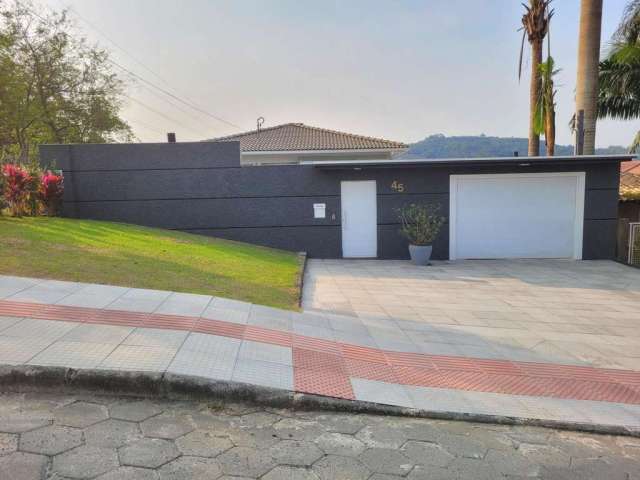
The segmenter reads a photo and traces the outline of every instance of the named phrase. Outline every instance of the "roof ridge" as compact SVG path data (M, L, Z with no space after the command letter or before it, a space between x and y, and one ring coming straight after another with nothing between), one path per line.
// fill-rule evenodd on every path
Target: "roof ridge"
M295 126L304 125L301 123L288 122L290 123L281 124L270 127L266 127L252 130L235 134L232 134L220 137L216 137L206 141L216 141L223 140L229 138L236 138L263 132L265 131L269 131L280 128L288 126Z
M386 142L397 145L401 148L408 147L408 145L402 142L398 142L384 138L380 137L374 137L365 135L357 134L336 130L313 126L302 123L292 123L286 125L294 125L303 128L311 129L322 132L326 132L335 134L344 135L353 138L368 139L366 140L381 141Z

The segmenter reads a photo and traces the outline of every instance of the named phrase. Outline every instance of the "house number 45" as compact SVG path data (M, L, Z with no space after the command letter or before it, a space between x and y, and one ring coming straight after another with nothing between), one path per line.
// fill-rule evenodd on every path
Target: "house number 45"
M405 191L405 187L403 183L401 183L396 180L394 180L391 184L391 189L397 192L401 192L400 193Z

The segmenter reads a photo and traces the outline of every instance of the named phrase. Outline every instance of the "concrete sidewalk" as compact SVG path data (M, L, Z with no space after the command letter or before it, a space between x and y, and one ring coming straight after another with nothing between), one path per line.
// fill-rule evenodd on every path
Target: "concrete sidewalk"
M622 427L632 431L640 430L640 371L554 363L533 353L527 360L421 353L412 343L400 340L373 321L345 316L297 313L208 296L3 276L0 280L0 363L174 373L283 389L298 392L412 408L429 411L473 415L490 415L581 424Z

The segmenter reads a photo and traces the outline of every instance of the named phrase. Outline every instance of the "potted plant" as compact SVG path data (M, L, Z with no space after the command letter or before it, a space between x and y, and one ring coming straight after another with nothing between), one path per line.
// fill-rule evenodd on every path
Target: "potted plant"
M409 251L412 262L417 265L427 265L431 256L433 242L445 221L444 217L438 214L441 205L426 204L422 205L416 204L408 204L397 210L401 224L400 233L409 240Z

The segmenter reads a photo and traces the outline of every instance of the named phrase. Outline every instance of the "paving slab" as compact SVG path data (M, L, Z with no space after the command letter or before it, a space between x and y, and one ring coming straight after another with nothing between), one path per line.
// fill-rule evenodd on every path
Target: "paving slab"
M209 457L213 458L230 449L234 446L229 439L222 437L216 436L215 431L203 430L195 430L177 439L175 442L182 455L202 457Z
M120 467L96 478L99 480L158 480L158 472L144 468L128 467Z
M222 470L226 474L239 476L258 477L262 476L274 467L275 463L267 452L246 447L234 447L217 457L218 462Z
M7 365L11 365L22 364L29 361L54 342L50 340L36 339L25 337L25 338L0 336L0 363Z
M74 342L104 344L119 344L133 331L132 327L106 325L83 324L77 326L61 337L61 342Z
M138 289L132 288L103 308L114 310L130 311L142 313L150 313L158 309L163 302L173 293L171 292L143 289Z
M87 446L82 446L61 454L54 457L53 462L52 471L64 477L77 479L92 478L115 469L119 466L118 456L115 449L102 448Z
M292 352L291 348L274 345L265 344L260 342L256 342L245 340L242 344L238 353L238 360L244 360L275 363L289 366L293 366L292 359Z
M293 367L284 364L238 358L231 379L236 382L245 383L279 389L289 390L293 390Z
M118 345L97 367L102 369L161 372L165 372L178 350L177 348L172 348L152 346L128 345Z
M20 452L16 452L0 458L0 478L4 478L14 480L30 480L43 478L48 462L47 456Z
M134 422L140 422L145 420L162 412L162 409L152 402L147 400L140 400L138 401L117 403L110 405L109 409L111 418Z
M165 465L157 471L161 480L189 480L202 478L203 479L217 479L221 474L221 468L219 464L215 459L195 457L183 456Z
M109 417L107 408L103 405L81 401L78 401L55 410L54 413L56 423L70 427L83 428L90 426L107 419Z
M28 363L32 365L58 366L76 368L95 368L116 348L117 344L103 344L83 342L67 342L59 341L52 344L33 357Z
M25 301L45 303L55 303L70 295L84 287L85 285L74 282L68 282L52 280L46 280L42 281L35 281L34 285L28 288L19 291L8 298L14 301Z
M118 450L120 461L123 465L148 468L156 468L167 463L181 455L174 444L166 440L155 438L145 438L124 446Z
M26 318L3 330L2 337L27 338L37 340L48 341L52 342L61 338L72 330L78 327L77 323L61 321L55 321Z
M173 440L186 434L193 431L195 427L191 420L186 416L158 415L143 421L140 426L145 436L153 438L169 439Z
M296 440L282 440L270 448L269 452L275 462L282 465L301 466L310 466L318 460L323 457L324 453L312 442Z
M139 426L135 423L111 418L90 426L84 429L84 437L87 445L110 448L118 448L126 444L140 439L142 436Z
M176 354L168 368L169 373L192 375L208 378L226 380L231 380L241 342L237 339L192 333L183 344L181 349Z
M162 329L148 328L136 328L126 337L122 343L125 345L129 345L155 347L161 347L178 349L184 342L189 332Z
M46 427L23 433L20 439L20 450L24 452L46 455L55 455L66 451L81 445L83 442L81 430L67 427L55 426L51 425Z
M18 446L18 440L19 438L17 434L0 433L0 456L8 455L8 454L12 453L17 450Z
M10 297L23 290L25 290L44 281L44 279L36 279L32 278L4 275L0 277L0 299Z
M61 305L92 308L103 308L116 300L130 289L124 287L105 285L89 284L56 302L56 304Z
M199 317L206 309L213 299L213 296L184 293L171 293L160 305L154 312L155 313L171 315L182 315Z

